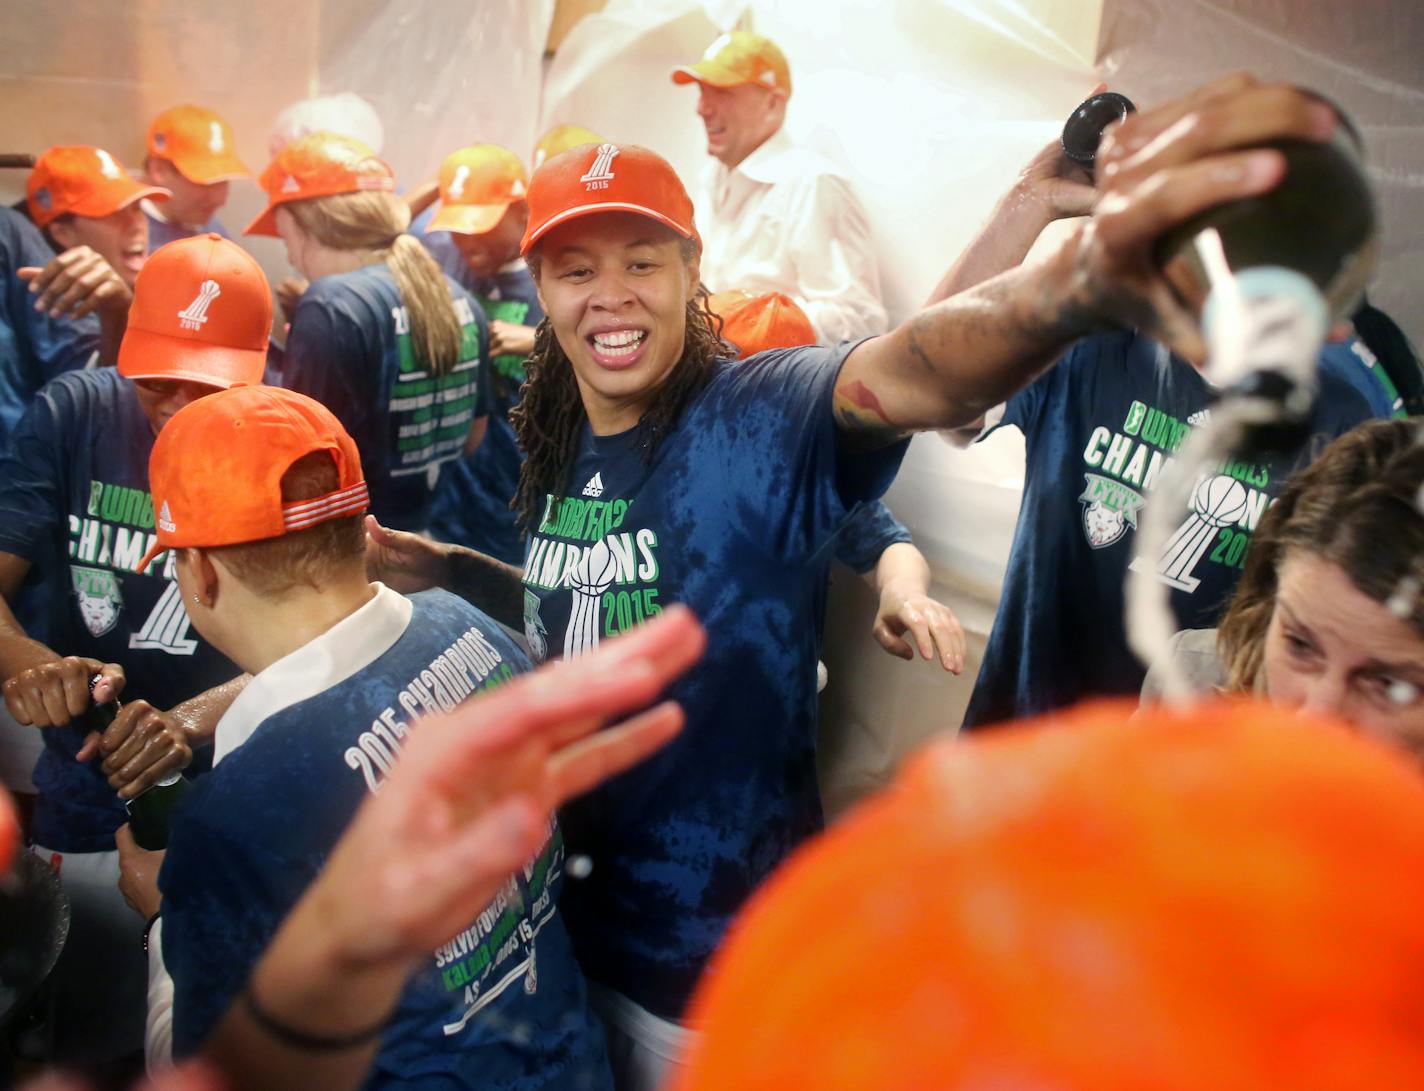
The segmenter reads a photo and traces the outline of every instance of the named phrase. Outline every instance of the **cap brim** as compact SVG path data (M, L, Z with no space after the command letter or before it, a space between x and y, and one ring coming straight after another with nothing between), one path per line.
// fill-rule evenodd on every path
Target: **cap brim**
M172 547L160 544L156 538L154 542L148 549L133 570L138 573L144 573L152 562L160 555L166 552Z
M239 384L258 385L262 382L266 364L266 349L245 349L216 345L136 328L130 326L125 333L119 350L117 367L120 375L132 380L141 379L180 380L223 388Z
M684 85L691 83L707 84L715 87L726 88L754 82L721 65L704 61L693 65L677 67L670 77L675 84Z
M443 231L478 235L487 233L495 228L513 202L487 205L451 204L443 203L427 227L427 231Z
M111 186L68 209L71 213L85 217L98 218L110 215L145 198L167 201L171 196L171 192L165 188L148 185L129 179L129 186Z
M283 202L278 202L270 204L242 230L244 235L254 235L276 237L280 236L275 224L275 213L277 209Z
M629 212L651 219L669 228L684 238L697 238L696 232L680 225L669 217L645 206L627 202L603 202L591 205L581 205L555 215L527 234L521 244L520 254L525 257L542 237L559 225L590 214L612 212Z
M175 156L169 160L186 179L197 184L206 185L251 177L251 172L234 154L179 158Z

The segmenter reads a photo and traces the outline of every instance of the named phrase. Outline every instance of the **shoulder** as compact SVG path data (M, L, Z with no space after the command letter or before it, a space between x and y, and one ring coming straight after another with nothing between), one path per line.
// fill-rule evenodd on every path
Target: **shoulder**
M1226 674L1217 649L1218 630L1214 628L1183 630L1176 632L1150 667L1144 680L1142 694L1143 700L1155 700L1162 695L1165 675L1169 667L1182 674L1196 691L1208 691L1225 686Z
M36 394L34 403L44 405L57 414L77 415L100 408L120 405L134 399L132 385L111 366L89 369L78 369L64 372L45 383Z
M468 601L442 589L432 589L409 596L414 608L413 620L408 632L429 634L438 643L452 643L474 630L498 651L501 660L509 662L516 671L530 669L527 659L522 651L498 622Z

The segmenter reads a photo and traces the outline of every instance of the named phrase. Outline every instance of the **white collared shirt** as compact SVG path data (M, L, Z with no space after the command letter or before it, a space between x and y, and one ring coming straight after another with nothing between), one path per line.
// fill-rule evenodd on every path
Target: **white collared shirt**
M387 652L406 631L414 608L409 599L378 582L372 599L316 638L268 666L251 679L220 720L216 728L213 762L214 766L248 740L263 721L282 710L341 684ZM144 1058L150 1075L172 1064L172 1012L174 987L162 957L162 917L151 929L148 952L148 984Z
M827 159L794 146L782 128L731 170L713 158L704 171L696 208L696 221L704 246L701 268L703 282L713 291L743 289L753 293L776 291L791 296L810 318L823 345L881 333L888 328L868 219L848 182Z

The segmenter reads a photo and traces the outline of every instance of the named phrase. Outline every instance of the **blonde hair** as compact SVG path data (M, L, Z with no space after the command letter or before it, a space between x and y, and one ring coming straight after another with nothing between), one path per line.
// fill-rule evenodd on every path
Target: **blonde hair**
M415 354L433 374L442 375L453 369L460 359L463 331L442 271L420 243L406 232L411 217L405 203L390 192L369 190L289 202L281 206L292 214L301 230L326 247L337 250L367 250L379 255L390 269L407 312Z

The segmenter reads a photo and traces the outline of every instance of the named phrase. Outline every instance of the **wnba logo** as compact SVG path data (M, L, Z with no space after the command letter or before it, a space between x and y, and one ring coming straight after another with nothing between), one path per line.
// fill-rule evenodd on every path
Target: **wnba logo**
M598 147L595 159L589 169L579 180L586 184L586 189L591 190L608 188L608 183L615 177L612 168L612 161L619 153L619 149L614 145L606 143Z
M1200 585L1200 580L1191 574L1221 528L1235 525L1246 515L1249 504L1249 492L1238 480L1226 475L1214 475L1200 480L1192 494L1189 513L1165 546L1157 565L1157 575L1170 586L1191 593ZM1139 556L1130 566L1137 571L1145 562Z
M177 312L182 329L198 331L207 320L207 312L211 304L222 293L219 284L212 280L205 280L201 286L198 294L186 308Z

